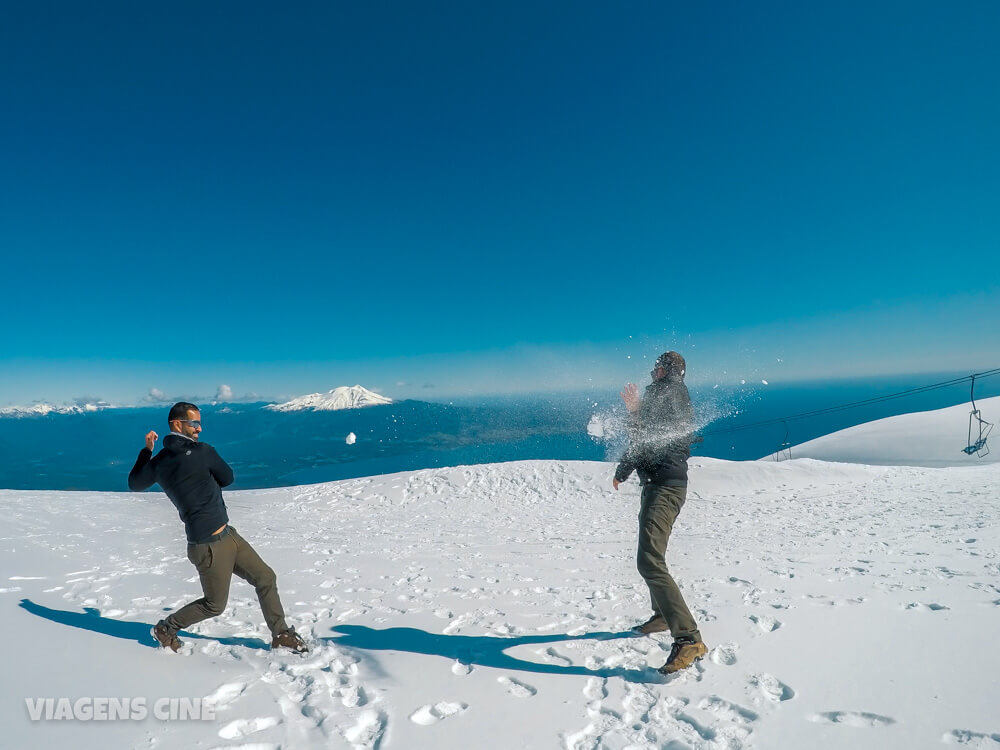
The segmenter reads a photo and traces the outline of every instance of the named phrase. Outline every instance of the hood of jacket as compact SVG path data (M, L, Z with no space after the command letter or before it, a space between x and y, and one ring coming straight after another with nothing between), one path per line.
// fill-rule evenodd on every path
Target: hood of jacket
M184 453L191 450L194 445L198 442L177 433L171 433L163 438L163 449L173 453Z

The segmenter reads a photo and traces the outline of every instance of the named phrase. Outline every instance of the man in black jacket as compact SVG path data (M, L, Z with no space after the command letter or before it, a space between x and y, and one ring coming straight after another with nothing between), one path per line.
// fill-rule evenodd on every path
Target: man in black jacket
M694 414L689 395L683 380L686 369L685 361L678 352L669 351L658 358L651 373L653 380L640 400L637 386L629 383L621 394L630 414L630 443L617 468L613 481L614 490L636 470L642 486L637 567L649 588L653 614L649 620L635 628L636 633L647 634L669 630L675 640L670 655L660 672L670 674L690 666L707 652L696 623L666 565L665 554L672 527L686 499L687 466L694 429Z
M167 420L172 432L164 438L162 450L154 457L152 451L158 436L154 430L146 434L146 447L142 449L128 478L128 486L133 491L143 491L157 482L176 508L186 529L188 558L198 571L204 596L160 621L153 629L153 635L163 647L178 651L182 644L177 637L177 632L205 619L220 615L226 607L233 573L254 585L267 624L272 633L272 648L284 647L300 653L308 650L301 638L286 624L273 571L230 524L221 489L234 481L233 471L211 446L200 442L201 414L195 405L180 401L171 408Z

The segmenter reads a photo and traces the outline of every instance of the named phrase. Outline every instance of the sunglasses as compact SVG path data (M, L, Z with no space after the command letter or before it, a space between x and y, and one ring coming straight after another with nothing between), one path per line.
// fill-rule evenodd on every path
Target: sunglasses
M201 428L202 425L200 420L175 420L180 422L189 424L195 428Z

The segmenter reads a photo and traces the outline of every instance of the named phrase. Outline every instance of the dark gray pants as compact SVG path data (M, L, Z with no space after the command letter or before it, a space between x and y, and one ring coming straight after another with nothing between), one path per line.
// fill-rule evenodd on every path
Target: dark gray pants
M637 569L649 587L652 608L664 618L675 640L689 638L701 642L701 636L696 623L687 606L676 583L668 571L665 558L669 537L674 523L686 499L686 488L646 484L642 490L639 523L639 537L637 561Z
M287 626L277 589L275 573L233 527L229 527L229 533L217 541L203 544L188 544L187 557L198 571L204 596L165 618L169 627L179 630L206 619L222 614L227 604L232 576L237 575L255 587L262 611L267 625L273 634L286 630Z

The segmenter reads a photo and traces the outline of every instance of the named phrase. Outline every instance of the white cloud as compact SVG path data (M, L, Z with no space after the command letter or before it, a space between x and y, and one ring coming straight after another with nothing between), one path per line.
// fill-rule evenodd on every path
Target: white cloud
M80 396L72 400L72 403L77 406L81 407L97 405L105 405L109 403L100 397L92 396Z
M233 400L233 392L231 386L224 384L218 386L216 395L214 400L221 402L229 402Z
M162 402L166 400L165 395L160 389L154 387L150 389L148 395L143 399L146 401L155 403Z

